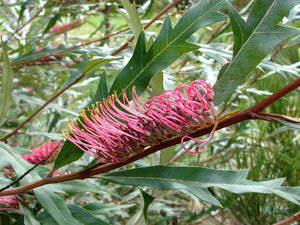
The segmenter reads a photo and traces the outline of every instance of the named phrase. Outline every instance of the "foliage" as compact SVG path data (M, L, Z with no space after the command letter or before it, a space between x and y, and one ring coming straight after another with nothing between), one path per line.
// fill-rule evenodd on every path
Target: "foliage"
M145 100L180 85L187 84L197 79L205 80L214 87L215 96L214 101L220 115L248 109L299 77L299 0L276 0L234 1L220 0L182 1L177 5L170 1L137 1L132 5L129 0L115 1L29 1L3 1L0 5L1 62L0 111L0 168L1 192L16 191L19 204L19 209L1 211L0 224L215 224L231 224L237 221L243 224L268 224L277 222L300 211L299 145L299 86L265 109L263 115L258 112L245 120L237 120L217 131L213 140L204 153L196 155L187 154L174 138L166 141L165 149L149 155L145 147L143 159L122 162L118 165L98 165L96 159L86 154L69 141L65 141L60 132L70 120L80 113L80 108L93 105L116 92L119 98L125 90L130 100L133 86L141 99ZM20 156L30 150L51 140L60 140L64 143L54 163L43 165L32 165ZM168 15L155 18L163 8L169 6ZM154 23L143 30L142 26L152 19ZM194 148L195 143L188 141L186 147ZM126 44L132 34L136 39Z

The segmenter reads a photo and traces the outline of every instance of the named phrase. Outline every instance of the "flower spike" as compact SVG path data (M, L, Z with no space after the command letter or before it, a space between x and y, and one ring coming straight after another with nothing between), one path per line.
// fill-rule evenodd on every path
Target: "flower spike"
M181 140L182 145L185 151L192 154L201 152L202 147L211 140L217 125L217 119L215 107L213 103L214 94L212 88L205 81L199 80L195 80L189 85L180 86L172 90L166 90L160 95L152 98L144 102L138 97L134 86L132 90L132 96L133 100L129 101L125 90L122 91L122 99L117 99L117 92L100 102L98 102L90 108L83 110L76 122L71 121L68 125L68 133L63 132L66 139L72 142L85 152L97 158L103 163L117 163L125 160L132 154L143 151L145 147L155 145L166 140L174 137L183 136ZM209 137L204 140L199 140L188 136L188 134L202 127L210 126L215 124L214 128ZM202 143L194 152L186 149L183 143L187 138Z

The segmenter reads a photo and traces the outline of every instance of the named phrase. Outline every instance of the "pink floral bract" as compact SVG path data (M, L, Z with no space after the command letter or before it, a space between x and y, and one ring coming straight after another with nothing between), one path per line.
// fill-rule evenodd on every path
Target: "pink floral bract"
M45 159L51 154L51 155L47 161L42 164L44 164L52 162L54 160L58 153L59 148L63 145L62 144L60 140L55 140L31 149L32 153L28 154L22 154L21 157L28 162L34 164L36 164L40 162Z

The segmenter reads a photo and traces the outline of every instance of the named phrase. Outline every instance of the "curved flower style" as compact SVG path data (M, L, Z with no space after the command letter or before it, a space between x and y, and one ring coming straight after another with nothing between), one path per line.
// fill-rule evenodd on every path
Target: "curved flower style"
M19 207L19 203L16 196L11 195L9 196L0 196L0 204L4 205L8 208L0 208L0 210L9 210L18 209Z
M29 154L22 154L21 157L28 162L33 164L37 164L43 160L45 160L52 152L52 154L47 160L47 161L42 163L42 164L46 164L51 162L54 161L58 153L58 149L62 146L62 144L60 140L55 140L39 146L30 150L33 152Z
M85 152L99 159L100 162L106 163L110 162L115 163L126 160L132 154L142 151L145 147L155 145L167 139L178 136L183 136L182 140L182 144L185 150L190 153L199 153L199 147L195 152L191 152L184 147L183 143L184 139L189 138L203 143L200 147L209 141L209 139L205 140L192 139L188 134L202 127L210 126L217 121L216 112L213 102L214 94L211 87L204 81L197 80L188 85L179 86L173 90L166 90L160 95L150 99L144 102L138 97L134 87L132 91L132 101L130 102L126 95L125 90L123 90L123 100L118 99L116 93L93 106L82 111L76 122L72 120L68 125L69 133L63 132L66 139L72 142Z

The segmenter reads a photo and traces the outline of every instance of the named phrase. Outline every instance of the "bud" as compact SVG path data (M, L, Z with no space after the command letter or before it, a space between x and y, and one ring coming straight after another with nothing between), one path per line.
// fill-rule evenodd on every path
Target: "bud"
M42 163L42 164L46 164L50 163L54 161L58 153L59 148L63 147L62 146L62 144L60 140L55 140L39 146L30 150L33 152L29 154L22 154L21 157L26 161L33 164L37 164L42 161L45 160L51 153L51 155L47 160L47 161Z

